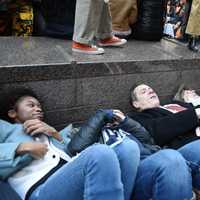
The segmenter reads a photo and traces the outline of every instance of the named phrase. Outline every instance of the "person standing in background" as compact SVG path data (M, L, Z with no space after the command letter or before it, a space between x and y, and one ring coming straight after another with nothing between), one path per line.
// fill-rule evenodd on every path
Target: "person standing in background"
M94 46L95 42L98 46L104 47L111 46L115 46L115 47L124 45L127 41L125 39L121 39L112 35L112 22L107 0L77 0L76 5L74 30L72 46L72 51L81 53L90 54L103 54L105 49Z
M137 1L135 0L125 0L127 1L121 0L117 0L119 1L114 0L110 0L109 3L112 19L112 24L113 34L120 37L126 37L130 35L132 31L131 29L131 25L135 23L137 19Z
M193 51L196 52L198 52L197 43L196 45L197 39L197 37L200 36L200 1L198 0L192 0L191 10L190 13L187 26L186 29L186 33L190 35L189 43L188 44L188 48Z

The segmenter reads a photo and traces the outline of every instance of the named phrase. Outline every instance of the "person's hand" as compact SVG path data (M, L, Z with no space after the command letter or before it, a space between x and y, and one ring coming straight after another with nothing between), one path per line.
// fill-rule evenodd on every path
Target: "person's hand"
M16 151L16 154L19 155L26 154L26 153L30 154L33 158L38 159L43 158L47 152L48 150L48 146L46 144L35 142L23 142L25 143L21 143L18 147Z
M199 120L200 118L200 108L196 108L195 111L198 118Z
M124 121L126 117L123 112L122 112L119 110L113 110L114 119L118 122L120 123L120 122Z
M200 137L200 127L197 127L195 130L195 132L196 136Z
M24 124L24 129L25 133L30 134L28 135L34 136L41 133L48 135L46 136L51 136L60 141L62 140L61 136L59 134L56 130L56 129L52 127L46 123L38 119L33 119L31 120L27 120Z

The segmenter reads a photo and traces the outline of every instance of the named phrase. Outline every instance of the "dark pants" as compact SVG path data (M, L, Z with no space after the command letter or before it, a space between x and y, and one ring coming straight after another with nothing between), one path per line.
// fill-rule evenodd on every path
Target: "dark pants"
M1 181L0 182L0 200L21 200L20 198L14 190L10 187L8 183Z

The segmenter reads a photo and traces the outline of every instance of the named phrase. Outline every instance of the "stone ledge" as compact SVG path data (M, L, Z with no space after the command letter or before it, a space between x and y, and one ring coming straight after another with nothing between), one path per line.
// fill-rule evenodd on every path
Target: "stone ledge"
M71 79L87 78L96 77L102 77L118 75L148 73L178 71L189 70L199 70L200 66L200 58L196 58L195 59L191 59L167 60L142 61L129 61L119 62L97 63L75 63L77 62L62 64L58 63L56 64L32 65L16 66L12 66L0 67L0 84L7 83L29 81L54 80Z
M125 112L129 111L131 108L129 104L129 90L132 85L139 82L145 82L155 88L162 100L166 101L171 98L179 84L183 82L190 85L195 89L200 90L200 54L193 54L185 47L163 40L160 42L148 42L130 41L126 47L117 50L113 48L107 48L104 56L93 56L72 54L70 47L71 43L68 41L46 38L30 38L26 39L20 38L0 38L0 88L5 87L9 87L24 86L33 88L44 101L44 107L47 111L47 122L59 128L63 127L63 125L69 122L80 122L86 120L96 109L103 108L118 108Z

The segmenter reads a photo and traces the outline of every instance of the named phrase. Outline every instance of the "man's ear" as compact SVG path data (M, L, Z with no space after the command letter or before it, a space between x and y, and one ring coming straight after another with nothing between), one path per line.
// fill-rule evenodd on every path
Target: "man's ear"
M133 108L134 106L137 110L139 108L139 104L138 101L132 101Z
M8 111L8 115L11 119L15 119L17 115L16 111L13 109L12 109Z

